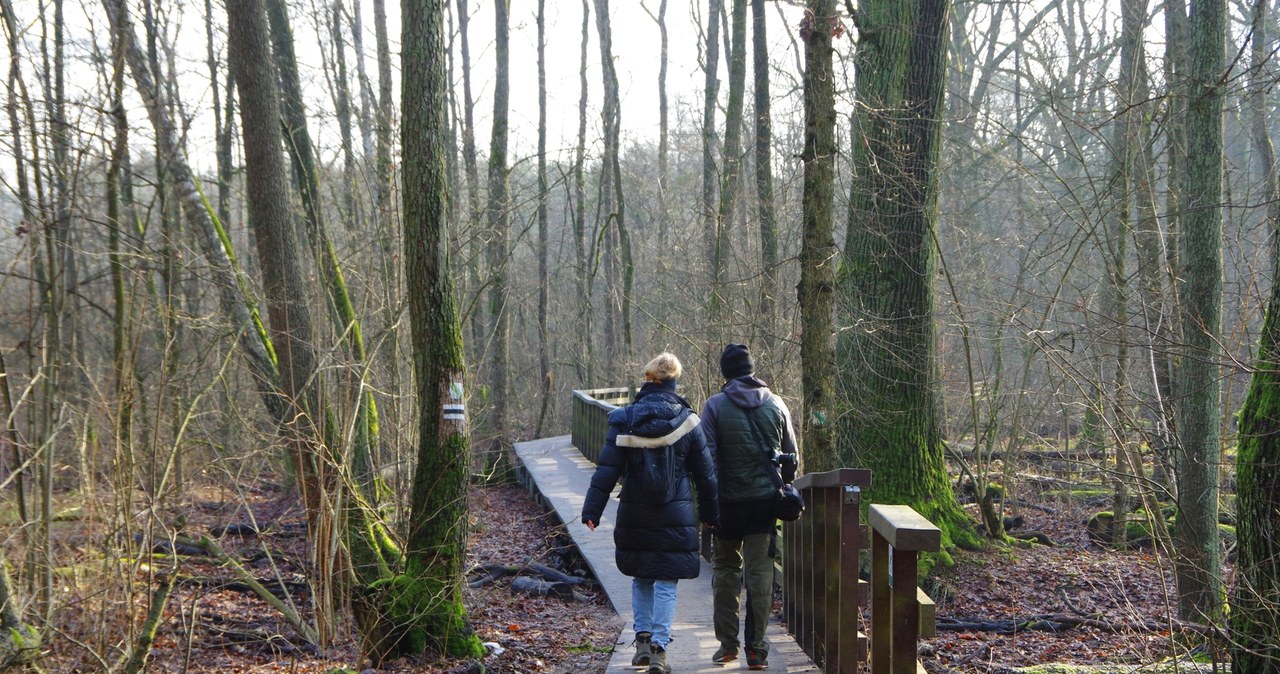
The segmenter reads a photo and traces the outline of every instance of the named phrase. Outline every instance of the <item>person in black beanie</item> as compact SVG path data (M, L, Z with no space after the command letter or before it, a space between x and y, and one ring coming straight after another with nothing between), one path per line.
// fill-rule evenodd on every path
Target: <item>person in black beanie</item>
M720 365L725 382L721 392L710 397L703 408L701 426L715 461L720 492L720 516L713 553L713 610L715 635L720 644L712 660L721 665L737 660L742 642L739 637L739 612L744 576L747 590L747 606L744 633L748 669L765 670L770 646L764 635L772 602L773 562L768 553L776 525L773 509L777 491L771 472L776 470L774 461L779 454L796 453L795 435L788 407L754 372L754 363L746 344L728 344L721 354Z

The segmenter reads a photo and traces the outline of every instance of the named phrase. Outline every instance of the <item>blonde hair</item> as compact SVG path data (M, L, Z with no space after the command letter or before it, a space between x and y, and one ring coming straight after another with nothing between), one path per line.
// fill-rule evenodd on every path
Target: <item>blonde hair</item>
M682 373L682 365L676 356L668 352L663 352L654 357L644 368L643 373L647 379L658 382L663 382L678 379Z

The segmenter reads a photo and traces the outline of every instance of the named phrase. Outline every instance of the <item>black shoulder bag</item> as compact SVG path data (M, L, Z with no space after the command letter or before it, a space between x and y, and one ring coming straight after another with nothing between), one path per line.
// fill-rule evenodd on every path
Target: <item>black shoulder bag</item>
M784 461L791 465L793 476L796 459L795 454L783 454L775 450L771 450L769 458L770 468L768 473L777 490L774 502L774 516L779 520L790 522L798 520L805 508L805 504L802 494L789 482L784 482L781 472L781 466ZM758 439L762 444L767 436L760 429L753 410L742 408Z

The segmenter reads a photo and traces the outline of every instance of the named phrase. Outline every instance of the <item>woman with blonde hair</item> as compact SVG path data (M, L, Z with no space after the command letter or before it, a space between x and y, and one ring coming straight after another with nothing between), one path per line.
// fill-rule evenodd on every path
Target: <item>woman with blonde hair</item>
M714 465L698 420L689 403L676 393L676 383L683 370L679 360L666 351L653 358L643 370L645 381L632 403L609 413L609 431L583 506L581 521L594 531L609 496L619 479L623 480L614 535L618 571L633 578L632 597L636 652L631 664L648 667L648 674L670 674L666 656L676 604L677 580L696 578L700 570L697 522L714 529L718 518L718 493ZM696 514L690 480L697 484L698 503Z

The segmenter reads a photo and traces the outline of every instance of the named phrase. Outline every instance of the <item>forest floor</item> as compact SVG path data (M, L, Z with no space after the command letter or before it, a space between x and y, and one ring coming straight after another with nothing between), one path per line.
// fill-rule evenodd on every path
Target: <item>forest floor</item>
M1058 542L1056 546L995 547L983 552L958 552L955 564L937 573L929 589L937 601L939 623L1017 621L1050 615L1089 615L1095 622L1055 632L1024 628L1008 634L970 629L939 629L938 636L922 641L920 655L932 673L998 674L1014 668L1050 663L1146 665L1171 656L1176 646L1168 631L1125 629L1139 622L1164 620L1172 603L1172 579L1149 551L1117 552L1091 543L1083 525L1087 512L1082 505L1047 503L1020 510L1027 530L1039 530ZM148 672L326 672L342 666L365 672L352 636L340 636L323 655L308 647L279 612L240 585L234 575L205 556L178 556L179 578L155 642ZM465 600L478 636L497 647L483 662L488 672L549 672L555 674L591 674L605 671L615 637L626 622L615 615L604 596L589 583L576 587L572 600L513 593L510 577L465 590ZM195 538L219 526L255 521L266 527L259 535L221 537L222 547L260 579L282 578L276 592L289 595L308 619L311 604L299 561L307 558L302 514L288 489L264 488L226 500L213 490L193 498L186 514L186 530ZM584 574L570 541L559 525L518 486L473 488L468 560L473 569L485 564L523 567L532 562ZM48 672L102 671L99 665L118 656L121 639L102 641L103 628L85 627L93 623L88 601L63 608L60 633L48 640L48 654L36 668ZM373 671L381 673L474 672L465 662L421 663L402 658ZM144 574L138 577L133 620L140 621L147 605ZM94 656L93 635L105 644Z

